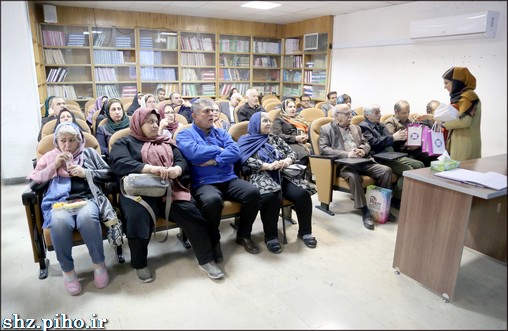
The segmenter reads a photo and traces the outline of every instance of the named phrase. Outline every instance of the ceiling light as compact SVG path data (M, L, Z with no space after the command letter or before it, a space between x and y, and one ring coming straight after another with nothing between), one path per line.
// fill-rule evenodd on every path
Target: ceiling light
M245 4L241 5L241 7L246 7L265 10L270 9L281 6L281 4L274 3L262 1L252 1Z

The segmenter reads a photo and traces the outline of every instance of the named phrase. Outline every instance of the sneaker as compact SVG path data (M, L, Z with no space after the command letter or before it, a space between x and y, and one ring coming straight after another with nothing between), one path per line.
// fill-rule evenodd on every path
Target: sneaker
M73 274L69 275L68 275L63 272L64 284L65 288L70 295L75 296L81 293L81 285L79 281L75 272Z
M199 265L199 268L204 271L207 272L208 276L212 279L220 279L224 277L224 273L223 272L214 261L209 262L203 265Z
M109 275L105 265L103 265L99 268L94 269L94 283L96 287L96 288L100 289L104 288L108 285L109 279Z
M144 283L148 283L153 281L154 279L151 270L147 267L140 269L136 269L136 273L139 280Z

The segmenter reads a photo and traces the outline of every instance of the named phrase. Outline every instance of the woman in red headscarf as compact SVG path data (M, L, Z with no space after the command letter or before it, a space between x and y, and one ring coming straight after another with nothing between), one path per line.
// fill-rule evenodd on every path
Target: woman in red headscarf
M172 180L172 202L169 217L171 221L175 222L183 229L189 240L196 255L201 269L208 273L209 277L213 279L223 278L224 274L216 263L222 261L222 253L212 249L206 221L203 217L189 191L186 186L182 184L182 175L187 173L187 163L172 139L165 135L159 133L160 114L155 108L139 108L132 116L130 123L130 135L116 141L113 145L109 157L112 172L121 177L134 173L147 173L159 176L163 179ZM152 272L147 266L148 245L153 227L153 221L147 209L141 204L122 195L120 197L120 205L124 220L125 230L131 254L131 266L136 269L138 279L142 282L150 282L154 280ZM155 214L164 217L165 205L162 197L148 197L142 196L143 200L152 208Z
M459 118L441 124L448 130L448 135L446 144L446 148L452 159L462 161L472 159L481 158L481 133L480 129L481 123L481 103L477 95L474 91L476 87L476 79L469 71L466 67L452 67L445 72L442 77L444 80L444 88L449 92L451 105L457 109L459 113Z

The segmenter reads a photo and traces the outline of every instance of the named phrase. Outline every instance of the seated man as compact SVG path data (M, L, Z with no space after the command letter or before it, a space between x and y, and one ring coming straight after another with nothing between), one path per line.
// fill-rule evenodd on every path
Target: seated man
M315 106L312 104L311 103L311 97L305 94L304 94L300 96L300 105L297 110L297 113L299 113L304 109L311 108Z
M404 100L400 100L395 103L394 108L394 115L385 120L384 123L390 134L394 134L396 132L400 130L407 130L408 125L412 122L409 119L410 110L410 106L408 102ZM405 141L398 141L394 143L394 150L398 152L404 152L409 154L409 157L413 158L422 162L426 167L430 167L430 162L437 159L437 156L429 156L428 153L422 152L421 147L413 146L405 146Z
M207 98L202 98L192 104L192 116L194 120L192 127L182 131L178 134L176 140L178 146L185 158L189 161L191 172L191 186L193 195L200 205L202 214L209 223L208 227L212 244L219 245L220 239L219 228L223 206L223 199L238 202L242 204L236 242L244 247L246 251L252 254L259 254L259 247L251 238L252 227L260 207L260 194L258 189L252 184L237 177L233 169L234 163L240 159L239 149L237 144L225 130L214 128L213 118L214 100Z
M157 102L158 103L166 100L165 95L166 92L165 91L163 88L158 88L156 92Z
M400 130L391 135L384 124L380 123L381 114L379 105L373 104L375 105L369 105L364 108L364 112L365 120L359 124L363 135L367 140L371 147L371 155L377 153L394 151L393 146L395 141L405 141L407 138L407 130ZM396 207L400 207L400 202L403 184L403 178L402 173L406 170L410 170L424 167L424 164L420 161L408 157L404 157L394 160L381 162L392 169L392 172L399 176L396 187L394 186L392 204Z
M267 111L260 105L259 100L259 92L255 89L250 89L246 91L247 102L242 105L238 111L238 122L248 121L253 114L259 111Z
M327 94L327 99L329 100L325 103L321 105L321 109L323 110L325 118L327 115L328 117L328 111L334 107L337 103L337 92L333 91Z
M415 121L416 121L421 124L431 127L433 126L434 122L433 116L434 112L440 104L440 102L436 100L431 100L426 106L426 114L418 115L420 116L415 117Z
M220 109L220 111L224 114L229 118L231 123L235 123L234 116L234 110L243 99L242 95L240 93L236 92L231 95L230 100L229 102L223 102L219 103Z
M322 155L330 155L340 159L343 158L371 158L368 156L371 148L365 137L363 136L359 126L351 124L352 112L347 104L341 104L334 107L332 113L334 121L321 127L319 138L319 146ZM378 186L390 189L392 172L389 167L376 163L373 158L371 162L354 165L342 165L339 175L343 178L348 181L354 201L354 207L362 210L363 219L363 223L366 228L370 230L374 230L374 222L367 206L365 194L362 184L361 175L365 174L376 180Z
M184 116L189 124L192 123L193 120L191 108L191 103L187 101L184 101L180 93L176 92L172 92L169 97L169 98L171 102L171 106L176 110L176 107L180 106L179 111L178 109L177 113Z
M66 103L65 101L62 97L56 96L50 100L49 104L50 106L48 110L48 116L42 118L41 123L41 127L38 136L38 141L42 140L41 139L43 126L50 121L55 120L59 117L60 111L65 108L66 108Z

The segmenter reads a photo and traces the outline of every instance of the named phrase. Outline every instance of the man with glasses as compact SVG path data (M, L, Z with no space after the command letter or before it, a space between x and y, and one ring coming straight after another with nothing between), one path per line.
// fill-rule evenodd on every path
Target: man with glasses
M222 210L224 205L223 199L238 202L242 205L236 238L236 242L244 247L246 251L252 254L260 253L259 247L251 238L252 227L260 206L260 192L253 184L238 178L233 169L234 163L240 159L239 149L237 144L225 130L214 128L214 118L213 114L214 100L207 98L202 98L193 103L192 108L193 125L189 129L181 131L177 136L176 141L181 152L189 162L192 193L200 205L202 214L208 222L208 229L212 243L214 258L218 264L223 259L220 244L220 237L219 228Z
M371 177L376 180L378 186L385 188L391 189L391 184L392 170L387 166L376 163L369 155L371 148L358 125L352 125L351 122L352 115L350 107L345 103L334 106L332 113L333 121L321 127L319 138L319 147L322 155L330 155L338 159L347 158L363 158L368 159L368 162L351 165L345 164L341 166L339 176L348 182L354 201L354 207L362 211L363 224L368 230L374 230L374 223L368 208L362 182L361 175L366 175Z
M314 106L314 105L311 104L311 100L310 96L304 94L300 96L300 105L297 110L297 113L299 113L304 109L310 108Z

